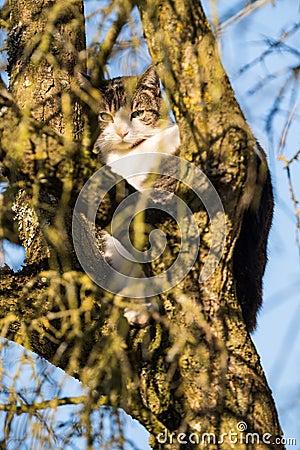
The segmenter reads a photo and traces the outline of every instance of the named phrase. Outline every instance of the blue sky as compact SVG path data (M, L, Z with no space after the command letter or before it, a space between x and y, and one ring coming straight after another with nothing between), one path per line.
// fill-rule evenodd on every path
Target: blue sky
M278 144L282 128L290 107L288 91L274 125L272 140L265 130L266 119L274 98L288 75L283 72L285 68L294 64L296 60L288 51L270 55L266 60L240 75L239 70L246 64L253 60L266 48L268 39L272 38L277 39L283 30L290 27L299 20L299 1L295 0L283 1L275 1L274 7L270 2L256 12L227 28L222 34L220 46L223 63L229 75L238 99L247 118L255 134L267 152L272 173L276 203L273 225L269 241L269 261L264 282L264 305L259 318L259 325L253 336L253 340L257 348L279 411L281 423L287 437L296 437L300 449L300 430L298 418L300 414L300 334L299 330L300 310L299 294L300 290L299 263L299 249L296 243L296 222L290 195L284 164L277 159ZM299 150L300 132L298 111L297 120L289 131L284 156L289 158ZM149 449L146 431L137 431L137 423L129 420L126 428L140 450ZM276 78L255 93L248 93L258 81L275 72L281 72L281 76ZM292 176L296 192L300 199L299 161L292 166ZM23 254L15 254L16 248L6 247L7 263L9 258L19 262ZM68 379L68 391L80 393L80 386L78 382ZM228 11L228 2L224 1L220 3L220 16L225 18ZM300 36L298 31L288 42L290 46L297 48ZM121 75L117 66L110 67L112 76ZM241 1L231 2L231 11ZM92 9L98 2L87 2ZM209 10L209 0L205 0L205 7ZM146 55L141 65L145 66L147 62ZM300 98L298 91L298 103Z
M278 160L278 145L284 122L290 111L289 96L288 90L275 123L271 139L265 132L266 119L273 101L288 76L283 70L300 61L287 51L275 52L261 64L256 65L242 76L238 75L239 69L257 57L267 46L266 41L271 38L278 39L283 30L290 29L300 18L298 1L288 1L276 1L274 7L269 3L260 10L238 24L226 30L222 40L222 48L223 62L235 89L237 97L255 134L267 152L272 175L275 197L275 208L274 219L269 241L269 261L264 281L264 304L259 319L258 327L252 338L261 356L261 361L274 396L279 412L281 424L287 437L296 437L300 448L300 429L299 425L300 401L300 335L299 331L300 305L299 248L296 243L296 221L290 194L286 172L283 162ZM299 109L290 130L283 155L289 159L299 150L300 144ZM247 93L259 80L278 72L282 74L255 94ZM299 162L295 161L291 169L291 174L296 195L300 198ZM291 48L299 49L299 32L286 42ZM299 106L300 91L298 82L297 101Z

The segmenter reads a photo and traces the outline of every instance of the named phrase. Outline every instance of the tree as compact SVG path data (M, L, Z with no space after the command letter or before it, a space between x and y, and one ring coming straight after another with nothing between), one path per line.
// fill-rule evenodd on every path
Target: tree
M20 239L26 250L26 267L16 274L4 267L1 274L1 335L24 346L81 381L89 390L82 423L85 427L89 446L95 445L91 424L91 413L103 404L122 408L145 425L151 434L152 448L196 448L193 442L183 443L187 436L206 435L209 440L208 448L219 448L213 437L220 439L232 430L242 433L237 424L246 423L248 433L271 434L273 439L281 433L274 404L255 349L245 328L237 295L233 256L250 203L260 193L253 188L258 176L266 177L267 170L264 160L259 168L255 148L256 142L239 108L219 58L216 43L200 4L189 0L169 2L138 2L144 32L154 65L162 81L181 132L181 157L196 164L212 181L222 200L226 215L226 240L221 259L212 276L199 285L198 279L212 239L212 225L202 205L197 202L193 211L203 239L193 269L178 286L160 296L162 317L155 316L146 328L130 328L123 316L124 302L99 288L81 269L74 252L71 234L72 213L77 196L86 181L97 168L97 160L90 157L95 131L82 104L87 103L91 112L94 106L76 84L76 73L84 68L86 60L82 2L78 0L63 2L10 0L1 11L9 33L8 41L10 92L1 84L1 157L3 174L9 182L3 202L15 211ZM113 24L100 48L90 60L93 79L102 77L116 39L129 17L134 4L115 1L104 13L115 12ZM168 250L161 260L165 268L174 258L180 237L173 223L164 217L161 226L169 237ZM105 225L118 201L116 193L111 195L98 215L100 226ZM266 448L272 445L261 441L257 443L239 443L240 448ZM17 412L45 408L48 404L24 405ZM181 186L178 191L187 202L191 199ZM168 433L167 443L159 442L158 435L163 437L166 429ZM221 219L216 213L214 225L217 229ZM153 273L158 273L159 268L152 264Z

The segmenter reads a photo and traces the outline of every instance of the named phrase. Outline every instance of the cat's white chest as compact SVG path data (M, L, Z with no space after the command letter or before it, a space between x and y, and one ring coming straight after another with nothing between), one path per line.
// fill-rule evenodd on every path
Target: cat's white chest
M170 154L174 154L178 148L180 144L179 130L177 125L174 125L159 132L152 137L147 139L137 146L132 149L123 152L111 150L106 157L106 163L111 166L112 170L127 180L135 189L139 191L143 189L143 184L149 175L158 169L160 159L159 154L163 153ZM137 155L137 158L128 158L132 155ZM152 152L151 156L144 154L148 154Z

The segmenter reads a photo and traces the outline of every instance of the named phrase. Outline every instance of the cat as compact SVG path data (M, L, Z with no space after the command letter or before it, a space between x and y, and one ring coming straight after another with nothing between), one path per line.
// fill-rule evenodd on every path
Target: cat
M149 66L141 76L120 77L101 81L95 90L90 80L85 74L80 74L79 80L82 89L89 94L96 102L94 108L97 112L99 129L94 149L100 155L101 163L109 165L123 156L134 155L142 155L146 152L176 154L180 144L179 127L171 120L167 103L163 99L158 76L153 66ZM233 267L236 285L236 291L248 332L256 327L256 316L262 302L262 280L267 259L266 254L267 239L272 220L273 202L272 187L268 171L267 176L262 180L257 180L258 189L261 193L260 200L254 199L255 209L252 204L245 212L240 234L237 241L233 257ZM119 253L122 245L106 231L102 231L101 237L104 256L116 270L120 270L126 275L140 278L145 276L144 272L140 265L130 262L125 256L131 257L122 247L123 258ZM143 166L146 175L127 176L134 173L141 167L127 167L126 160L123 166L118 166L118 174L127 177L127 181L138 191L142 190L152 167L144 165L142 156L137 163ZM127 310L125 314L130 324L144 325L147 321L147 314L142 314L134 310ZM157 309L156 302L151 299L145 299L146 310ZM258 146L257 156L258 164L258 170L265 157L262 149Z
M151 159L144 160L142 155L149 152L160 154L160 153L175 154L180 146L179 130L177 125L171 120L167 104L162 97L159 78L154 68L150 65L141 76L120 77L109 80L103 80L98 87L98 96L95 92L98 102L98 117L99 135L95 143L94 152L99 154L101 162L108 165L125 156L134 155L141 155L136 161L136 165L132 165L132 161L125 159L123 164L118 166L117 174L123 177L138 191L142 191L149 174L159 160ZM113 268L128 276L140 278L146 277L141 265L130 261L130 256L125 247L106 231L102 229L101 236L102 254ZM158 307L154 297L141 302L145 307L142 313L137 309L127 309L124 314L130 324L142 326L148 322L148 312L157 311ZM85 74L80 74L80 84L82 89L91 93L93 89L89 78ZM133 175L140 169L142 164L144 175Z

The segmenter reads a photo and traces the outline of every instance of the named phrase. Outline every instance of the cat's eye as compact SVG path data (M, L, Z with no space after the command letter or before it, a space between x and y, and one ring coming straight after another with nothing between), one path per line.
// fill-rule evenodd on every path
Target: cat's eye
M109 113L105 112L101 112L99 115L100 120L104 121L105 122L112 122L113 120L113 116Z
M144 110L136 110L138 111L134 111L131 115L131 119L137 118L141 118L144 114Z

